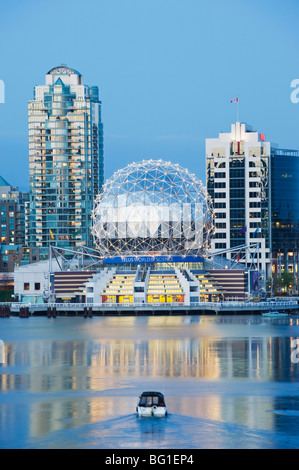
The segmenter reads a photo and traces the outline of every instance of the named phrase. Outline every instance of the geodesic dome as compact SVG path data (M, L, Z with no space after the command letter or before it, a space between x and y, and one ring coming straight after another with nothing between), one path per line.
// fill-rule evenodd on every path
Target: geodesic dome
M195 176L177 164L160 160L144 160L138 163L133 163L118 171L104 184L102 191L95 200L93 215L93 233L95 245L103 256L154 255L192 255L196 256L202 254L209 245L213 230L213 210L210 198L202 184Z

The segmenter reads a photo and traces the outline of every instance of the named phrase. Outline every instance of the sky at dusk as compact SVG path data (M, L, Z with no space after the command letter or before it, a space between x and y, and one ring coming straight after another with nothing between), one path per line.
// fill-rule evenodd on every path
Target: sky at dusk
M299 0L208 0L54 0L47 2L32 0L0 0L0 78L5 84L5 103L0 103L0 175L10 183L24 190L29 187L27 102L33 98L33 86L45 84L45 74L53 67L64 64L79 71L85 84L99 87L104 128L105 177L109 178L114 171L132 162L148 158L170 160L187 168L205 182L205 139L218 136L219 132L229 132L231 123L236 121L236 104L229 101L239 96L239 119L266 135L266 140L278 144L280 148L299 149L299 105L291 102L291 81L299 78L299 32L298 28Z

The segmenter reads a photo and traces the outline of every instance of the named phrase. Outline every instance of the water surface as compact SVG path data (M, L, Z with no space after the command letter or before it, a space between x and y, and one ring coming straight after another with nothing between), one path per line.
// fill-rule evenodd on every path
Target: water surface
M0 319L0 338L5 343L5 359L0 368L0 448L104 448L109 449L260 448L299 448L299 365L292 360L292 340L299 337L299 317L269 319L258 316L161 316L157 317L96 317L85 319L80 317L34 318L22 319L13 317ZM160 391L165 394L168 411L167 418L137 418L135 412L138 396L145 390Z

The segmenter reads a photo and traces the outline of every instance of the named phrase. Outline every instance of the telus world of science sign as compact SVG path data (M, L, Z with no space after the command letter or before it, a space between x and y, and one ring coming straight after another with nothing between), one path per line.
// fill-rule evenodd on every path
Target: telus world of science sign
M150 263L154 264L155 263L184 263L199 262L203 262L205 258L198 256L161 256L158 255L154 256L134 256L112 257L108 257L103 259L103 264L125 264L132 263L137 264Z

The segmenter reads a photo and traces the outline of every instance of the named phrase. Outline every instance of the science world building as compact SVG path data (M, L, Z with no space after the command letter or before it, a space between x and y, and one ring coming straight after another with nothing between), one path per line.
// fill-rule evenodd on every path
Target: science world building
M248 294L248 289L258 289L258 282L249 276L242 265L233 257L229 260L211 253L210 248L214 230L214 211L210 197L200 181L186 169L177 164L160 160L145 160L133 163L115 173L104 185L102 190L95 200L92 217L93 223L92 232L96 249L83 248L76 251L53 247L50 263L40 266L38 274L34 275L33 266L21 268L15 272L15 293L19 300L37 302L63 302L108 305L119 309L123 304L142 305L180 304L186 306L204 302L228 300L244 300ZM38 284L40 292L36 292L37 278L44 280Z
M199 256L205 252L210 243L213 230L213 210L210 198L199 180L185 169L176 164L169 162L149 160L131 164L115 173L106 183L102 192L97 198L95 203L93 231L96 245L100 252L105 256L117 255L122 257L131 256L152 256L156 255L170 257L177 255L184 257L188 255Z

